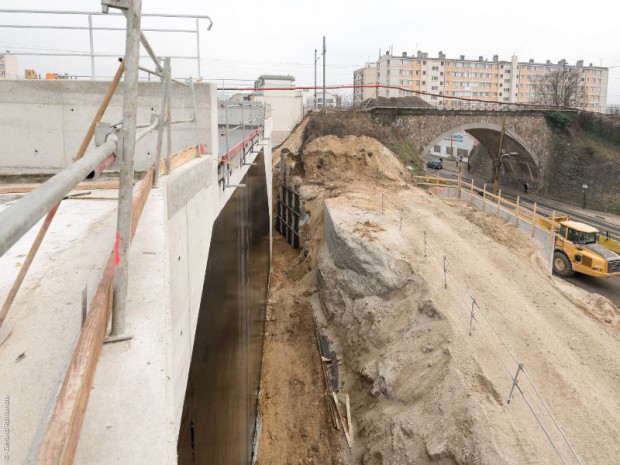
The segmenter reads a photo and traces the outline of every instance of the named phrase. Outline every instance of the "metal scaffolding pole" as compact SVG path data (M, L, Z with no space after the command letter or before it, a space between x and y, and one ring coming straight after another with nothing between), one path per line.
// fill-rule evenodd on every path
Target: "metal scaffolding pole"
M172 160L172 145L171 126L172 122L171 109L171 94L170 90L171 86L171 65L169 60L168 63L167 78L169 82L168 87L169 89L167 97L166 108L166 139L167 147L166 166L166 170L167 174L170 174L172 170L171 162Z
M164 61L163 84L162 82L163 87L161 100L158 117L158 132L157 137L155 158L153 187L157 187L162 149L164 126L170 82L168 78L168 73L170 69L170 59L165 57Z
M91 64L91 80L94 80L96 75L95 66L94 40L93 36L92 15L88 15L89 31L90 46Z
M197 152L195 156L200 157L202 152L201 150L200 135L198 119L198 109L195 88L193 79L190 76L189 80L189 84L191 92L194 115L193 121L194 121L196 140L196 148Z
M75 185L81 181L110 155L115 152L117 145L117 140L115 136L109 135L106 143L87 153L82 158L51 178L29 194L23 197L4 210L0 214L0 257L12 246L33 226L48 212L72 190Z
M111 332L109 341L123 340L129 338L125 326L125 312L128 281L128 259L131 231L133 182L134 182L134 159L136 136L136 126L139 56L141 33L140 29L141 21L141 0L130 0L128 7L124 12L127 24L126 36L124 89L123 104L123 148L121 162L117 225L117 265L115 274L113 308Z

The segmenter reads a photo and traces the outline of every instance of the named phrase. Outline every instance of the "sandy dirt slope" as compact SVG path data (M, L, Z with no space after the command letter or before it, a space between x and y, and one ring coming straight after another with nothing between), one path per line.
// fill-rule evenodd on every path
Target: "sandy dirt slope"
M291 308L283 327L298 327L300 332L277 342L267 338L263 390L270 389L269 352L277 353L278 387L283 391L268 400L272 405L263 411L263 442L270 450L299 449L300 453L281 455L270 463L331 463L342 460L367 464L548 464L562 463L519 393L510 404L506 402L517 367L506 346L525 368L584 464L614 464L620 456L620 341L620 312L609 302L579 290L548 274L537 244L501 221L459 204L447 204L424 191L404 185L405 176L392 153L382 151L375 140L324 138L312 142L290 171L297 174L306 212L303 229L304 248L294 261L295 253L279 265L288 278L275 284L271 296L280 318ZM356 443L350 455L327 420L325 403L314 404L323 390L316 353L312 354L308 303L318 294L324 302L324 322L342 351L343 386L351 395ZM519 384L567 463L577 463L522 373ZM323 429L316 437L303 437L299 411L281 405L313 405L304 421ZM505 348L482 316L469 337L471 294L506 344ZM444 289L443 255L459 276L458 283L450 273ZM290 379L303 379L305 389L292 389ZM269 431L281 431L278 440L264 439ZM424 256L424 231L428 232L428 255ZM321 452L305 453L313 443ZM330 212L324 225L324 204ZM304 356L307 367L299 366ZM305 344L301 358L297 351Z

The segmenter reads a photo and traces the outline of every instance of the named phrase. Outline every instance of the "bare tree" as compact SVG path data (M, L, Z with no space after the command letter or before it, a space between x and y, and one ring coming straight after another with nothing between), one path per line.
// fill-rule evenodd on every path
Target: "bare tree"
M542 76L535 84L535 91L538 103L547 105L574 108L579 108L584 106L585 98L585 89L581 71L577 68L564 67L554 69Z

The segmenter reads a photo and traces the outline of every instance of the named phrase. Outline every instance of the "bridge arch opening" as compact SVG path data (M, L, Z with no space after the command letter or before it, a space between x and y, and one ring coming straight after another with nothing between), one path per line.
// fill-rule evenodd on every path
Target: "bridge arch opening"
M458 125L444 132L438 136L424 148L422 154L424 158L440 156L433 148L445 140L449 140L453 134L464 132L470 135L478 142L470 152L471 158L467 166L470 170L473 166L472 174L478 174L492 182L494 162L497 160L502 128L499 124L480 122ZM502 144L502 159L499 179L501 183L516 185L526 182L534 187L538 184L540 176L540 159L523 138L509 129L505 129Z

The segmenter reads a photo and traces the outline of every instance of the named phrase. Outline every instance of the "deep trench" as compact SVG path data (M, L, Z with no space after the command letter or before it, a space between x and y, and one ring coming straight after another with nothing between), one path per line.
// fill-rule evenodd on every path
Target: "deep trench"
M238 187L219 215L214 224L201 300L177 447L179 465L202 464L214 465L251 463L253 442L257 423L257 401L260 378L270 262L270 249L269 238L270 224L264 158L261 153L242 181L246 187Z

